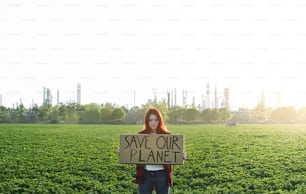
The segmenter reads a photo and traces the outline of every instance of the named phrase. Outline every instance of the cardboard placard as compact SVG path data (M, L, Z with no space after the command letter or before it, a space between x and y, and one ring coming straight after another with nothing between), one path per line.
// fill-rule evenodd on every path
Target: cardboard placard
M184 135L160 134L129 134L127 135L120 135L120 163L133 164L184 164L184 159L183 161L182 155L184 151Z

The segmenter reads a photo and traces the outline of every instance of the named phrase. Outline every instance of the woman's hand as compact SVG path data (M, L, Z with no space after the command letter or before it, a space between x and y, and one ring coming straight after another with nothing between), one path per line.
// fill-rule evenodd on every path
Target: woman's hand
M187 157L187 154L184 152L183 151L182 156L182 157L184 161Z

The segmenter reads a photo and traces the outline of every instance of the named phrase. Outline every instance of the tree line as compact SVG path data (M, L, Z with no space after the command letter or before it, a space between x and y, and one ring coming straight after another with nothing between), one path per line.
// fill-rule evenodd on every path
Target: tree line
M187 107L177 106L168 108L166 102L149 102L143 105L129 108L110 103L100 104L93 103L82 105L75 103L60 104L53 106L47 103L40 105L42 106L35 105L30 108L26 109L22 103L15 108L8 108L0 105L0 123L69 123L92 124L143 124L143 118L148 107L153 106L157 107L162 113L165 121L169 123L179 124L184 123L223 123L227 121L235 121L243 123L256 122L267 122L279 123L306 122L306 108L302 108L296 111L293 107L282 107L275 110L257 106L254 110L238 109L240 110L232 112L225 108L215 109L208 109L200 110L195 107Z

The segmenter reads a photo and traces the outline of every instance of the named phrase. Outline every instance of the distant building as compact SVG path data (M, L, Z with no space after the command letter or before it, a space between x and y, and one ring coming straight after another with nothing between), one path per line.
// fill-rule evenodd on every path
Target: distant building
M183 95L182 93L183 97L183 106L186 107L187 107L187 90L183 90Z
M77 104L81 104L81 85L79 82L77 85Z
M57 90L57 104L61 103L60 102L60 97L59 90Z
M51 90L48 88L43 87L43 103L46 104L52 104L52 97Z
M195 96L193 96L192 99L192 108L195 108L196 104L195 106Z
M229 94L230 90L229 92L229 88L224 88L224 100L223 107L229 110L230 106L230 102L228 101L230 101Z
M169 91L167 91L167 105L169 109L170 107L173 107L171 106L171 95ZM134 104L136 104L134 103ZM134 106L135 106L135 105Z
M210 109L211 108L210 103L210 91L209 82L208 80L206 87L206 96L205 109Z

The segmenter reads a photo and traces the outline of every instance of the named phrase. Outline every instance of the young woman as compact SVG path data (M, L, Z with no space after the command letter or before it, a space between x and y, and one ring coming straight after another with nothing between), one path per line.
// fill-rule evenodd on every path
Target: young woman
M172 186L172 169L173 169L172 165L150 165L136 164L136 184L138 184L138 190L139 194L146 194L151 193L155 189L157 194L166 194L170 193L170 186ZM140 134L170 134L171 132L167 130L160 112L157 108L153 107L148 109L145 115L144 120L144 129L138 133ZM186 156L185 153L182 156L184 160Z

